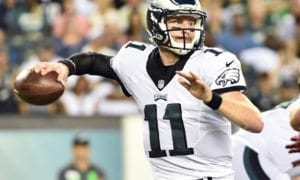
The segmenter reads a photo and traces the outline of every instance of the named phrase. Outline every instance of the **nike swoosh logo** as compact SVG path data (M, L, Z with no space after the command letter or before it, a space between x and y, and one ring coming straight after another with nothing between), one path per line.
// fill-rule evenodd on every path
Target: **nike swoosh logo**
M226 62L226 67L228 67L235 61L233 60L230 62Z

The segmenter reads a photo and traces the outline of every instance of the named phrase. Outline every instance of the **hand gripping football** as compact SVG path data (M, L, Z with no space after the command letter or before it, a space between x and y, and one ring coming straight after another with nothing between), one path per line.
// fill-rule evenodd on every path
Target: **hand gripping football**
M31 104L36 105L46 105L51 103L57 100L63 93L65 88L62 82L57 81L57 73L53 71L46 74L47 75L42 75L39 73L34 72L36 71L29 69L31 70L25 70L21 72L18 75L15 80L14 85L14 91L17 95L19 97L24 101Z

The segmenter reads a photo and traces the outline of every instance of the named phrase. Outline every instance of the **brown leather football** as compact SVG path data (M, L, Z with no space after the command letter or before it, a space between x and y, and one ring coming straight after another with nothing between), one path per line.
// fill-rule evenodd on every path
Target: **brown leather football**
M63 93L65 88L63 84L61 82L57 81L57 73L53 71L48 73L44 76L32 70L25 70L21 72L20 73L16 78L14 84L14 92L24 101L31 104L36 105L46 105L51 103L57 100Z

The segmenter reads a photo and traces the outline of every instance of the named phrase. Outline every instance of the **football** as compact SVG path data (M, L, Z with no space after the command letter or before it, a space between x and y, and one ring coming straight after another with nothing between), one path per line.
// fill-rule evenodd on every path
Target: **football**
M65 88L62 82L57 81L57 73L53 71L46 74L47 75L42 75L39 73L34 72L36 71L30 70L28 69L23 71L18 74L15 80L14 85L14 91L18 97L19 97L24 101L30 104L37 105L46 105L51 103L57 100L63 93L65 89Z

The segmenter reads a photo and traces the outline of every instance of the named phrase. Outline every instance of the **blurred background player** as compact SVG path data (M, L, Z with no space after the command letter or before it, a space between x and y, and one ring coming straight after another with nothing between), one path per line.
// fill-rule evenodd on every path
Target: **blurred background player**
M79 135L76 135L73 141L72 150L72 158L73 156L72 162L59 171L59 173L58 180L105 180L105 176L104 172L101 168L94 164L90 161L90 143L88 139L83 135L81 134L77 134Z
M292 116L296 113L293 109L298 108L298 112L299 114L300 96L297 97L287 102L281 104L270 110L263 112L264 127L262 133L256 134L240 130L233 135L233 164L236 174L235 180L269 180L267 179L276 180L298 180L300 177L300 169L297 167L295 162L300 159L299 154L291 153L291 151L295 152L299 152L299 137L298 132L293 129L290 124L290 112L294 112ZM290 148L290 154L285 147ZM298 150L292 148L298 145ZM290 142L291 136L294 144ZM297 119L299 119L298 115Z

